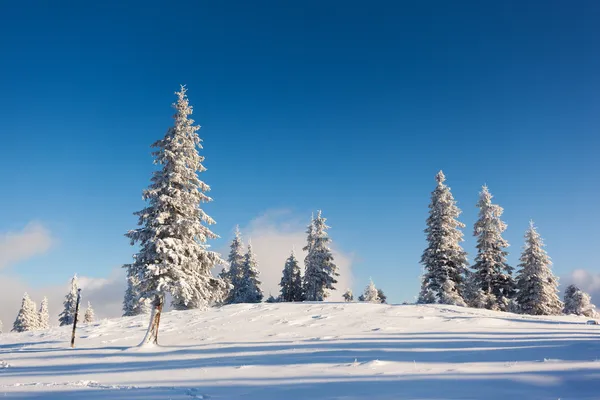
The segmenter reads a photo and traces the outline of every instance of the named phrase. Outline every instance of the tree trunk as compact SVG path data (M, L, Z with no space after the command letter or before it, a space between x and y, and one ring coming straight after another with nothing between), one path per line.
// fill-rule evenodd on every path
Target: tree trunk
M163 299L161 296L157 295L154 300L152 305L153 305L152 311L151 313L149 326L146 335L143 340L140 346L149 345L158 345L158 334L160 319L161 314L163 306Z

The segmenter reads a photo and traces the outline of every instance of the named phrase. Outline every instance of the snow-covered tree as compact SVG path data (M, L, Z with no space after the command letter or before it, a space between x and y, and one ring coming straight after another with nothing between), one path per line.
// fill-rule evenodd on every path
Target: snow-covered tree
M263 295L260 285L258 263L255 253L253 251L251 243L249 243L247 252L244 258L244 262L242 268L242 280L240 284L239 296L238 300L243 303L258 303L262 301Z
M551 270L552 263L544 248L543 241L536 229L532 221L525 235L525 244L524 249L520 258L521 263L519 265L520 269L517 278L517 294L516 299L522 313L533 315L557 315L561 313L563 305L558 296L558 280L553 274Z
M571 284L566 289L564 295L564 306L563 313L568 315L570 314L581 315L592 318L597 317L598 314L595 309L595 305L592 304L590 295L584 292L575 285Z
M364 301L369 302L376 303L380 303L380 299L378 293L378 291L375 285L371 279L370 281L366 288L365 287L364 296Z
M384 293L382 289L377 289L378 293L378 298L379 296L380 303L385 304L387 303L387 297Z
M124 298L123 305L123 316L134 316L143 314L147 314L150 312L151 308L150 300L142 298L139 288L139 282L136 275L127 277L127 287Z
M437 187L432 193L426 231L428 245L421 258L421 263L425 269L418 303L428 303L436 301L443 304L461 303L465 272L467 265L466 253L459 244L463 241L463 234L460 229L465 226L457 219L461 212L457 206L449 187L445 183L445 174L441 171L436 175ZM451 289L453 293L445 292Z
M473 276L476 290L481 290L488 300L486 308L506 311L509 299L515 296L515 283L512 276L513 268L506 262L507 251L503 250L509 246L508 242L501 235L506 229L506 225L500 218L503 213L503 208L496 204L492 203L492 195L484 184L477 203L479 210L479 217L474 227L474 235L477 239L477 248L478 252L473 267Z
M228 303L243 303L245 299L243 298L244 294L242 293L244 276L244 262L245 258L244 253L244 247L239 227L236 227L235 235L230 245L230 252L227 260L229 265L227 276L228 282L230 283L231 287L227 300Z
M86 323L90 323L94 322L95 318L95 314L90 302L88 301L87 309L86 309L83 322Z
M270 294L266 301L266 303L275 303L279 301L279 299L274 297L274 296Z
M365 302L365 298L364 294L360 294L357 299L360 302Z
M49 320L48 301L46 297L44 297L41 303L38 315L39 320L38 327L38 328L43 330L49 328Z
M206 170L202 163L205 159L197 151L203 148L197 132L199 128L190 117L192 110L186 95L186 90L183 86L177 94L175 122L164 137L153 144L155 161L161 168L154 172L151 185L143 192L143 197L148 203L147 207L137 213L139 228L127 233L132 245L139 244L140 248L132 263L125 265L129 276L134 276L139 280L140 299L151 299L153 307L149 328L143 343L157 343L158 326L165 296L169 292L172 296L174 308L202 308L208 306L214 298L214 291L217 286L211 272L214 265L223 263L218 253L208 250L207 240L219 237L207 227L216 222L202 210L201 204L213 200L205 194L211 188L199 179L198 174Z
M283 271L282 278L280 282L281 301L288 302L295 302L303 300L303 293L301 271L297 260L295 256L295 252L292 249L292 253L286 261Z
M59 317L59 326L71 325L73 324L75 315L78 292L79 287L76 273L72 278L70 282L70 289L69 293L65 296L65 301L63 302L64 308Z
M304 292L305 299L308 301L322 301L329 296L329 290L335 290L335 285L338 281L334 278L339 276L338 269L334 262L332 253L329 247L331 240L328 236L326 231L329 227L325 223L326 219L322 215L321 211L318 211L317 217L312 220L308 230L307 246L305 248L308 253L305 259Z
M351 302L355 299L354 298L352 290L348 289L347 290L343 295L344 301L347 302Z
M19 311L16 319L13 325L12 331L17 332L33 331L39 328L39 316L36 305L31 299L27 293L25 293L22 300L22 305Z

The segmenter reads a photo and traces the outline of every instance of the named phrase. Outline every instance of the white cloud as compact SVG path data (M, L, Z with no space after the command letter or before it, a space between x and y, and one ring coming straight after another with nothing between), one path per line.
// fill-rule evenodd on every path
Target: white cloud
M566 286L570 284L574 284L592 296L592 302L600 305L600 273L596 272L591 272L587 270L581 269L575 269L565 280Z
M34 222L28 224L22 231L5 233L0 236L0 268L4 268L37 255L43 254L49 250L53 244L54 240L49 232L44 226L39 223Z
M302 249L306 243L306 227L310 219L309 216L302 218L287 210L271 210L254 219L245 227L239 227L246 242L250 239L259 262L260 278L262 282L261 286L266 298L270 294L276 297L279 293L279 285L285 261L289 256L293 247L303 269L303 260L306 254ZM335 227L329 231L332 241L332 250L340 275L338 279L337 290L331 292L330 300L337 301L342 300L342 295L346 289L352 286L352 265L353 259L352 255L341 251L335 244ZM222 255L227 256L229 248L222 249Z

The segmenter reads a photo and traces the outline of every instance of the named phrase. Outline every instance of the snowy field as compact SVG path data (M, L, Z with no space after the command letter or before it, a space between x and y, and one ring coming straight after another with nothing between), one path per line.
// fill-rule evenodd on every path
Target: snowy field
M360 303L307 303L303 304L242 304L204 311L169 312L162 316L159 348L141 349L134 347L142 338L148 321L146 316L107 320L80 327L76 349L69 349L70 328L56 328L48 331L0 334L0 396L9 399L247 399L263 400L320 399L553 399L600 399L600 326L585 325L586 318L568 317L533 317L448 306L383 305Z

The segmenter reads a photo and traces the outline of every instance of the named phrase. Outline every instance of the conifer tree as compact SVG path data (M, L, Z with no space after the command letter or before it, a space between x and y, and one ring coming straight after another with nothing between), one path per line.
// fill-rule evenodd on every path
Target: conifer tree
M20 332L31 331L35 330L39 328L39 316L36 309L36 305L31 299L27 293L25 293L22 300L22 305L19 311L16 319L13 326L12 332Z
M454 300L457 305L465 304L462 298L464 279L467 263L466 253L459 244L463 241L463 234L460 229L465 226L457 219L461 212L458 208L449 187L444 184L445 180L444 174L441 170L436 176L437 188L432 193L429 214L426 231L428 245L421 258L421 263L425 269L422 284L421 292L419 296L419 303L429 303L433 300L445 304ZM447 293L449 289L454 293Z
M377 289L378 293L378 298L379 296L380 303L385 304L387 303L387 297L384 293L382 289Z
M230 252L228 257L229 269L227 273L227 278L231 286L231 288L227 298L227 303L240 303L244 302L243 293L242 293L244 274L243 276L244 270L243 271L245 257L244 254L244 247L239 227L236 227L234 239L232 241L230 245Z
M381 302L378 291L375 285L371 279L369 283L365 289L363 297L364 297L364 301L369 302L375 303L379 303Z
M474 234L477 238L477 248L478 252L473 267L473 278L476 291L481 291L485 297L486 308L506 311L509 301L515 295L515 283L512 276L513 268L509 266L506 260L507 253L504 249L510 245L501 235L506 229L506 224L500 219L504 208L492 203L492 195L484 184L477 204L479 211L479 216L474 228ZM481 300L481 293L477 293L477 300Z
M84 316L84 323L90 323L94 322L95 318L95 314L90 302L88 301L87 309L86 310Z
M344 301L347 302L352 302L354 299L352 290L348 289L347 290L343 295Z
M66 296L63 304L64 308L62 312L59 316L59 325L62 326L68 325L72 325L74 320L75 314L78 291L79 288L77 275L75 274L71 280L70 285L70 291Z
M544 244L532 221L525 235L525 244L524 249L520 258L521 263L519 265L520 269L517 278L517 288L518 292L516 298L522 313L533 315L557 315L561 313L563 305L558 296L558 280L553 274L551 270L552 263L544 248Z
M335 290L335 285L338 281L334 278L339 276L338 269L334 262L333 256L329 247L331 240L328 236L326 231L329 227L325 223L326 219L322 215L321 211L318 211L317 217L312 220L307 232L308 232L307 245L305 249L308 253L305 259L305 264L306 268L304 278L304 296L307 301L322 301L329 296L329 290Z
M595 309L595 305L592 304L590 295L584 292L575 285L571 284L566 289L564 295L564 306L563 313L568 315L570 314L581 315L592 318L597 317L597 313Z
M215 266L223 262L217 253L208 250L207 240L219 237L207 227L216 222L202 210L201 204L213 200L205 194L211 188L199 179L198 174L206 170L202 163L205 159L197 151L203 148L197 132L199 128L190 117L192 110L186 95L186 90L183 86L177 94L175 122L164 137L153 144L155 161L161 168L154 172L151 185L142 195L149 205L137 213L139 228L127 233L132 245L139 243L140 249L134 258L133 263L125 265L129 276L134 276L139 280L140 299L151 299L153 307L148 331L143 343L157 343L158 328L165 295L171 293L174 308L203 308L210 304L217 286L210 270Z
M247 252L244 258L244 262L242 268L242 281L240 285L239 298L244 303L257 303L261 302L263 298L263 294L260 288L261 283L258 278L259 277L258 262L255 254L253 251L251 243L249 243Z
M44 297L41 303L38 316L39 318L39 329L45 330L44 329L49 329L49 320L48 301L46 297Z
M127 287L124 298L123 305L123 316L133 316L150 313L151 307L150 300L142 298L139 288L139 282L136 276L132 275L127 277Z
M281 301L286 302L297 302L303 300L303 293L301 272L298 263L298 261L295 256L295 252L293 250L290 256L286 261L283 271L282 278L280 282L281 292Z

